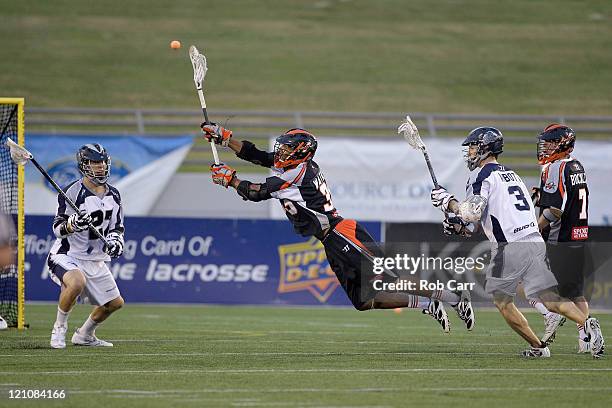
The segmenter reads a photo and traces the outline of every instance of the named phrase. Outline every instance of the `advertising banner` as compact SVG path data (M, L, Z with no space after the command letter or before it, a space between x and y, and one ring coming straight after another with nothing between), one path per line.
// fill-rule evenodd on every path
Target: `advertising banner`
M319 241L298 236L288 221L260 220L182 219L126 217L125 255L111 262L110 267L126 302L169 302L239 304L346 305L350 303L326 260L324 249ZM49 279L46 263L47 254L55 239L51 230L52 216L28 216L26 220L26 299L44 301L57 300L60 288ZM375 239L380 239L380 223L363 223Z
M62 188L80 176L75 157L80 146L90 143L100 143L106 148L111 157L111 175L109 182L121 191L124 210L126 215L147 215L188 152L192 143L192 136L176 137L99 136L80 136L29 134L26 139L26 145L39 163ZM57 203L57 193L34 166L26 166L25 205L26 214L55 214Z

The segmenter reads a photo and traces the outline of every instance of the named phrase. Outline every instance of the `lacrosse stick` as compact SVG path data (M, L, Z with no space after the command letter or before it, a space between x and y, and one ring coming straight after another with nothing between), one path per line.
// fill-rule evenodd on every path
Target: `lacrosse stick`
M66 201L75 212L80 212L79 208L74 203L56 183L42 166L36 161L31 153L26 148L22 147L9 138L7 138L6 144L10 151L10 155L13 161L18 165L24 165L29 161L34 165L45 178ZM96 229L90 222L89 226L89 230L94 232L95 235L108 247L108 242L98 229Z
M199 98L206 125L211 123L208 117L206 104L203 92L203 83L208 68L206 58L203 54L200 54L197 48L192 44L189 49L189 56L192 63L194 75L194 81ZM219 164L220 163L216 147L212 140L210 141L215 164Z
M407 114L405 121L398 127L398 134L403 132L403 136L411 147L418 150L421 150L425 159L430 174L435 187L437 189L440 187L437 181L426 147L421 139L418 129Z

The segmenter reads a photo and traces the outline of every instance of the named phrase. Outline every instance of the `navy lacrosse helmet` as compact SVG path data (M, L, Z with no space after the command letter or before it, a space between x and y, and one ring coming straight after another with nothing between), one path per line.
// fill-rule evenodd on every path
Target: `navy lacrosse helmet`
M568 151L572 150L575 144L575 134L573 130L567 126L554 123L549 125L548 125L538 137L538 146L537 151L538 161L541 165L558 160L566 156Z
M105 148L101 145L97 143L83 145L79 150L76 155L79 170L83 176L87 177L94 183L98 185L102 185L106 183L110 174L111 163L111 159ZM103 163L102 167L95 166L96 163Z
M465 158L469 169L473 170L486 158L493 155L497 155L503 153L503 135L499 130L493 127L479 127L472 130L462 144L462 146L466 146ZM477 146L478 150L476 155L472 157L469 156L469 146Z
M316 152L317 146L317 141L313 134L301 128L292 128L276 139L274 147L274 167L281 168L293 167L312 158Z

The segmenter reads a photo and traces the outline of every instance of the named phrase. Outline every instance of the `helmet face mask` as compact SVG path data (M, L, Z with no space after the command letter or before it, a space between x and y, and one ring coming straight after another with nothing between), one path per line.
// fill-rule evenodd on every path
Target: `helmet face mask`
M463 153L464 159L467 165L469 170L473 170L478 166L482 159L479 154L479 148L477 144L471 144L463 147Z
M537 155L539 164L542 165L567 157L573 150L575 142L575 134L573 130L566 126L558 124L549 124L538 137Z
M497 156L503 152L503 135L498 129L491 127L478 127L471 131L467 138L462 142L464 156L468 169L473 170L477 168L482 162L482 161L491 156Z
M312 159L316 151L317 146L317 142L314 135L302 129L292 129L277 138L274 147L274 167L281 169L294 167L305 161Z
M107 181L110 175L111 163L111 159L104 147L96 143L82 146L77 153L76 157L80 173L94 184L98 186L104 185Z

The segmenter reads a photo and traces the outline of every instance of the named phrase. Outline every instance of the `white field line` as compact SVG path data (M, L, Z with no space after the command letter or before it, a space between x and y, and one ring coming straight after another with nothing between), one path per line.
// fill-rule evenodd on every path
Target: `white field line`
M183 330L194 335L181 335L173 336L179 338L167 339L122 339L114 341L132 341L136 342L163 341L171 342L182 341L188 341L193 342L193 338L204 332L210 332L216 335L237 335L244 336L244 338L235 339L229 339L221 338L213 339L201 338L202 342L211 341L252 341L253 337L261 337L269 334L274 335L291 334L342 335L355 336L358 334L369 334L367 333L327 332L317 331L259 331L255 330L251 331L234 331L212 330L201 331L195 330ZM473 337L491 337L492 333L505 337L517 338L511 330L499 329L501 330L491 330L484 332L478 333L463 331L463 334ZM25 340L29 338L50 338L50 335L35 335L19 337L6 337L6 339L10 339ZM448 334L444 333L440 330L438 334L441 338L452 336L455 332ZM268 340L256 340L259 341L268 341L272 342L279 341L298 341L290 339ZM304 339L300 338L298 342L306 341L321 342L323 341ZM379 343L389 343L385 341L375 341ZM337 343L345 343L345 341L338 340ZM174 334L177 330L172 329ZM363 342L358 340L355 341ZM367 342L368 340L362 341Z
M455 352L449 351L415 352L349 352L331 351L329 352L199 352L181 353L177 352L157 353L90 353L50 354L10 354L0 355L0 357L38 357L36 358L47 357L57 359L64 358L69 359L75 357L84 357L91 358L92 356L127 357L155 357L166 356L177 357L204 356L208 357L225 356L319 356L376 356L395 355L399 356L406 355L451 355L455 356L470 355L495 355L518 356L518 353L506 352L473 352L467 351ZM577 355L577 353L553 353L553 355Z
M425 387L427 388L420 387L416 388L410 387L384 387L352 388L348 389L338 388L272 388L268 389L250 388L204 389L174 390L157 390L153 391L147 390L112 389L108 390L67 390L67 394L71 395L78 394L85 395L110 394L149 395L163 395L172 396L176 395L207 394L260 393L293 393L297 392L308 393L330 393L381 392L399 392L422 391L460 391L464 392L477 391L485 392L490 391L517 390L515 391L577 391L588 390L612 392L612 387L562 387L546 386L544 387ZM249 402L255 402L256 400L241 399L234 401Z
M313 373L317 374L330 373L361 373L365 374L380 373L385 374L394 373L398 374L405 373L453 372L470 373L478 373L482 372L512 374L513 373L520 375L547 373L547 375L567 375L567 372L612 372L612 367L608 368L587 368L565 367L556 367L552 368L433 368L391 369L364 368L360 369L190 369L168 370L81 370L59 371L0 371L0 375L75 375L98 374L168 374L172 375L181 374L241 374L246 373L251 374L290 373Z
M348 344L365 345L372 344L395 345L403 345L414 346L417 341L375 341L347 340L343 341L327 340L292 340L288 339L268 340L258 339L256 343L275 344L283 343L294 344L302 344L306 343L319 344L330 344L335 345L340 344L344 345ZM427 342L427 346L450 346L473 347L489 346L494 347L504 346L523 347L528 346L519 342L509 343L474 343L450 342ZM189 340L185 339L113 339L108 340L114 343L168 343L185 342ZM253 342L253 339L202 339L201 343L225 343L232 342L236 343L247 342ZM41 338L48 339L50 336L28 336L31 338Z

